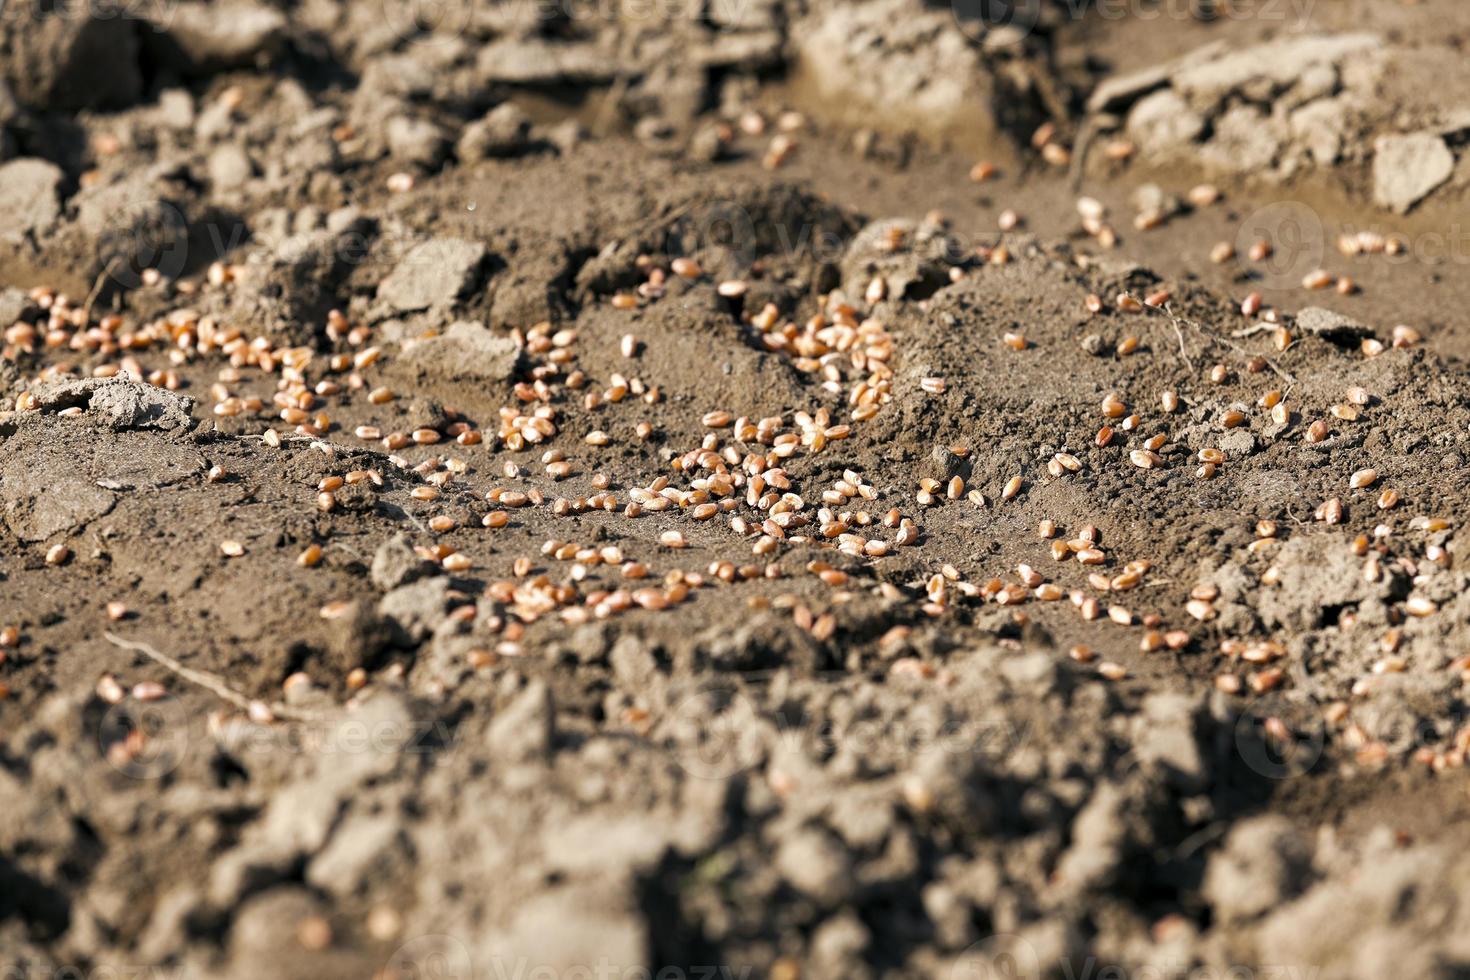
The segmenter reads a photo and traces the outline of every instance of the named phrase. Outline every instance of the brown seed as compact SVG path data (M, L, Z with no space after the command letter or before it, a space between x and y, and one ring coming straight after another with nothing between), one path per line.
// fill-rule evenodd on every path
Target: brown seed
M1162 459L1157 453L1150 450L1132 450L1128 456L1135 466L1146 469L1155 468L1162 465Z
M1097 665L1097 672L1100 676L1109 681L1120 681L1124 679L1129 675L1126 667L1120 664L1109 661L1105 661Z
M1372 485L1377 481L1378 475L1375 469L1369 468L1365 468L1354 472L1350 477L1349 484L1352 489L1360 489L1368 487Z
M1202 622L1212 620L1216 614L1214 607L1209 601L1197 598L1189 600L1186 604L1186 611L1194 618Z
M1001 500L1009 500L1015 497L1019 492L1022 486L1022 478L1018 475L1009 479L1002 489L1001 496Z
M1224 428L1229 429L1237 427L1245 423L1246 417L1244 413L1238 410L1231 409L1225 412L1221 419L1221 423Z
M319 564L323 555L323 550L319 544L313 543L301 552L297 559L297 564L303 567L314 567Z
M245 553L245 549L242 543L236 540L230 539L221 542L219 547L221 552L224 556L232 558L241 556Z
M1323 503L1316 511L1317 519L1330 525L1341 523L1344 513L1343 507L1339 498L1333 497Z
M1329 286L1333 283L1333 279L1332 275L1324 270L1319 269L1309 273L1302 279L1302 287L1311 290L1318 290L1323 289Z
M71 552L68 546L61 544L57 544L46 551L45 559L45 563L54 566L58 566L67 562L71 556Z
M1409 615L1422 618L1434 614L1438 609L1437 604L1425 597L1412 594L1405 602L1405 610Z
M1105 417L1114 419L1119 418L1125 415L1127 411L1127 406L1116 394L1110 393L1102 400L1101 407Z
M107 603L105 608L108 619L114 621L119 621L128 617L130 612L127 606L123 603L119 601L113 601Z
M1179 407L1179 399L1177 394L1169 389L1161 393L1161 406L1164 411L1169 413L1173 413L1177 411Z

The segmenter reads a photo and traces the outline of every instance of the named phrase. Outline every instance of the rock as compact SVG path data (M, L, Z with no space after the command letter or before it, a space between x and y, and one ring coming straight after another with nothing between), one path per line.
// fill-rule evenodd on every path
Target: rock
M41 308L29 295L27 291L15 288L0 289L0 330L6 329L13 324L24 320L30 322L41 312Z
M374 585L386 593L427 577L443 574L442 568L422 558L415 552L407 535L398 535L381 544L374 555L371 566L370 576Z
M1442 137L1432 133L1421 132L1402 135L1381 137L1375 144L1373 171L1375 204L1403 215L1453 175L1456 160Z
M530 118L515 104L507 102L498 106L482 118L468 125L456 146L456 155L461 162L472 163L489 158L511 156L522 152L527 146L527 137L531 124Z
M160 93L153 115L153 118L159 126L180 132L192 130L196 123L196 115L193 97L186 89L173 88Z
M866 954L872 937L868 929L853 911L845 911L822 923L813 934L811 945L812 975L817 978L829 978L833 980L859 980L873 975Z
M479 322L460 321L451 325L442 335L422 340L405 349L398 359L396 368L422 379L436 378L440 379L453 378L495 384L512 382L521 366L522 351L511 338L496 334Z
M437 306L451 306L477 285L487 257L486 249L480 244L452 238L436 238L412 248L379 286L378 299L395 313L415 312Z
M242 146L234 144L225 144L211 152L206 163L206 172L212 190L216 193L237 190L254 176L254 165L249 155Z
M663 821L643 815L626 814L619 817L597 815L573 819L547 829L542 841L549 868L573 875L604 874L616 878L645 872L656 866L668 849L666 826Z
M1285 134L1281 124L1254 106L1242 105L1233 107L1215 120L1212 138L1200 148L1200 159L1210 166L1224 172L1266 172L1274 165L1282 151Z
M845 113L850 123L894 130L924 128L931 137L959 134L982 146L994 132L995 122L988 107L996 103L996 85L982 55L960 28L953 10L909 0L878 0L870 3L815 5L808 17L792 28L790 36L796 39L795 70L803 77L813 102L825 113Z
M1147 95L1132 108L1127 120L1127 133L1145 154L1167 156L1193 144L1204 133L1205 123L1204 118L1191 109L1180 95L1170 88Z
M1226 453L1227 459L1239 459L1254 454L1258 447L1257 437L1245 428L1237 428L1228 431L1217 438L1217 447Z
M1196 699L1180 694L1159 693L1148 696L1143 703L1142 717L1138 725L1135 753L1142 765L1161 769L1167 778L1185 792L1198 792L1205 788L1208 774L1196 727L1201 708Z
M148 429L171 431L193 428L192 412L193 398L152 385L122 378L85 379L52 384L37 393L42 410L58 411L73 407L81 407L113 430Z
M1171 79L1172 85L1194 105L1214 105L1236 94L1243 94L1248 101L1266 102L1295 84L1315 67L1342 65L1348 58L1370 55L1382 46L1382 39L1371 33L1336 35L1290 35L1260 44L1234 50L1215 49L1215 56L1185 58Z
M272 7L254 0L213 0L209 3L187 2L171 4L154 24L154 29L166 36L176 56L170 60L175 68L192 73L210 73L225 69L249 67L276 53L283 44L288 23L284 14Z
M65 176L59 168L49 162L37 159L25 158L0 165L0 240L45 235L54 227L61 215L61 189Z
M623 634L613 644L609 657L614 676L620 685L630 691L646 691L659 672L657 661L643 640L630 634Z
M395 624L410 644L417 645L429 637L449 613L449 579L443 576L434 576L400 586L387 593L379 603L378 613Z
M479 50L476 62L476 77L483 82L522 85L550 84L560 82L603 83L611 81L618 71L598 45L591 43L567 43L531 38L506 38L483 45Z
M1324 167L1336 164L1342 153L1344 142L1347 137L1348 107L1341 99L1320 99L1294 112L1289 119L1292 138L1305 148L1316 165Z
M71 3L24 3L7 5L0 19L0 78L9 83L21 105L44 111L121 108L136 102L143 89L136 24L105 0L81 0Z
M807 827L785 836L776 851L775 867L795 889L824 904L835 905L848 895L852 881L851 859L845 849L823 830Z
M534 680L494 717L487 731L487 742L498 763L509 764L546 758L550 754L555 738L555 711L550 689L541 680Z
M524 967L530 977L569 977L597 970L596 964L614 964L616 974L630 976L655 976L654 964L647 957L650 930L644 916L637 911L626 883L576 884L545 891L520 906L506 934L486 936L481 962L512 969Z
M1206 870L1202 894L1210 902L1219 921L1233 923L1257 917L1293 899L1305 888L1310 870L1311 848L1286 817L1268 815L1246 819L1233 828L1226 840L1224 848L1212 857Z
M357 892L373 866L396 851L400 832L398 818L385 814L348 816L334 832L328 844L312 860L306 871L306 882L336 896L348 896Z
M1113 112L1135 103L1139 98L1166 85L1173 65L1165 64L1149 67L1129 74L1109 76L1097 85L1088 99L1087 108L1090 113Z
M1092 889L1104 887L1112 881L1124 859L1128 836L1126 810L1129 805L1129 796L1117 783L1098 784L1086 805L1078 814L1072 825L1071 846L1063 855L1057 867L1058 883L1067 895L1081 894Z
M395 160L432 170L437 168L443 161L447 153L448 139L443 129L432 121L416 116L396 115L389 119L385 127L389 152Z
M1353 344L1362 339L1373 335L1372 329L1343 314L1317 307L1308 307L1299 310L1294 319L1294 325L1299 329L1312 335L1321 336L1338 343Z

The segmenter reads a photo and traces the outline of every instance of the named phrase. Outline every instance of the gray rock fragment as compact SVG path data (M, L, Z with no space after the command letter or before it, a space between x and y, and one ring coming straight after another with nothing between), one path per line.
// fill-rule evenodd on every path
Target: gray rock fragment
M171 4L166 8L167 12L156 21L155 27L166 34L182 57L181 67L188 71L209 72L238 67L248 67L277 52L283 44L288 24L285 15L275 8L255 0L216 0L210 3L187 2Z
M1294 898L1305 887L1310 870L1311 848L1286 817L1268 815L1245 820L1234 827L1226 840L1224 848L1211 859L1207 868L1202 891L1221 922L1232 923L1257 917Z
M524 762L544 758L550 753L555 737L555 711L550 689L541 680L534 680L495 716L487 731L487 741L497 760L503 763Z
M1443 138L1432 133L1422 132L1382 137L1376 141L1373 168L1374 198L1375 204L1403 215L1454 175L1455 159Z
M397 361L397 368L411 373L419 378L452 378L485 383L500 383L513 381L521 363L521 350L511 338L497 334L478 322L461 321L453 324L440 336L421 340L405 350Z
M45 387L37 394L41 410L57 411L73 407L80 407L113 430L148 429L175 431L191 428L194 424L191 413L194 403L191 397L141 382L118 378L86 379L62 382Z
M390 592L403 586L431 576L442 574L442 568L422 558L415 552L407 535L398 535L382 543L375 553L371 564L370 577L376 587L386 592Z
M490 158L510 156L522 152L526 147L531 124L529 116L515 104L507 102L496 107L483 117L466 127L456 146L456 154L461 162L471 163Z
M398 313L415 312L437 306L450 306L470 291L477 283L487 256L484 245L453 238L437 238L419 245L410 250L379 286L378 297L391 311Z
M24 158L0 165L0 240L17 240L28 235L41 236L53 229L61 214L60 190L65 176L58 167L44 160Z

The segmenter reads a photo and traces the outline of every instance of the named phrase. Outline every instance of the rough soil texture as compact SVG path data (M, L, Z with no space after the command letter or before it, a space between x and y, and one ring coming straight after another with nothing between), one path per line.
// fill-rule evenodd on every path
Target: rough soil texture
M1216 3L1041 3L1019 22L987 6L887 0L568 8L226 0L142 7L21 5L0 24L0 976L260 977L1459 977L1469 971L1470 576L1463 570L1470 439L1466 13L1457 0L1324 2L1281 19Z

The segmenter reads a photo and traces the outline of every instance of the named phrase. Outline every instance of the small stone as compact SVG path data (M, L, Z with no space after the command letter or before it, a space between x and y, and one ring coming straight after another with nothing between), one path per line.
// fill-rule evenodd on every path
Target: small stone
M1432 133L1420 132L1410 134L1382 137L1376 142L1373 169L1375 203L1401 214L1407 213L1420 201L1452 176L1455 166L1455 158L1443 139Z
M527 138L531 125L531 119L514 103L506 102L498 106L483 117L467 126L456 146L456 155L461 162L471 163L491 158L512 156L524 151L527 146Z
M24 158L0 165L0 240L28 235L40 236L50 231L61 215L60 189L65 175L58 167L44 160Z
M555 711L550 689L541 680L534 680L494 717L487 732L487 741L498 762L503 763L523 762L546 758L551 751L555 738Z
M466 294L477 284L487 256L486 250L482 244L451 238L437 238L417 246L410 250L378 288L378 298L395 312L404 313L451 305Z

